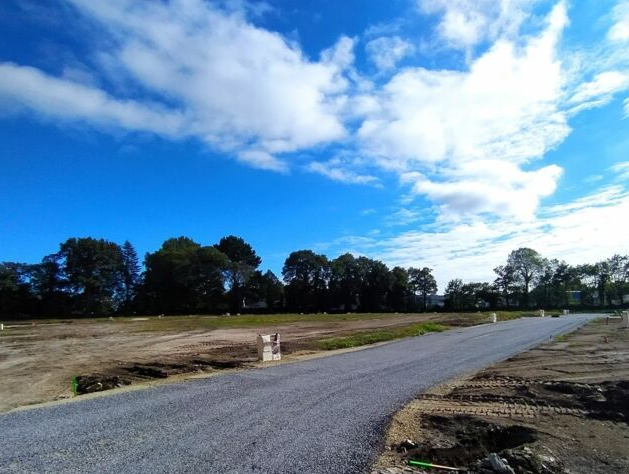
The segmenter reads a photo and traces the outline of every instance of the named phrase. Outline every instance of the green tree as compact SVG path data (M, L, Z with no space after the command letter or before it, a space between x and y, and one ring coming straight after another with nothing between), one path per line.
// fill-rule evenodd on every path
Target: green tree
M598 272L596 264L580 264L575 269L581 284L579 289L581 293L581 303L586 306L593 306L600 305L598 286Z
M0 315L4 317L20 317L28 315L32 312L32 307L33 299L30 286L28 279L28 270L29 266L25 264L10 262L0 263Z
M145 280L144 284L150 311L172 314L184 314L198 311L215 312L220 310L224 291L224 277L229 267L229 259L214 246L202 246L187 237L167 239L156 252L147 254L145 258Z
M357 260L360 267L364 268L362 285L359 299L361 310L368 312L378 312L384 310L386 307L387 296L392 284L392 280L390 272L387 266L382 262L364 257L359 257Z
M454 279L449 281L446 287L444 294L445 300L445 304L446 308L456 311L463 309L465 304L464 297L464 282L460 279Z
M554 297L554 301L557 306L563 306L567 307L570 305L571 301L570 291L577 290L580 288L580 281L577 269L571 266L564 261L560 261L555 267L552 281Z
M191 295L191 305L193 305L196 311L207 312L215 312L219 310L223 300L225 277L226 272L229 272L231 261L219 250L213 246L201 246L196 251L192 267L190 270L190 279L193 291Z
M536 293L536 300L538 304L546 308L554 306L553 296L554 292L553 279L560 262L556 259L542 259L536 282L537 286L531 293Z
M333 306L348 311L355 309L358 304L358 300L365 275L363 269L357 260L353 255L346 253L338 257L330 262L330 275L329 288Z
M494 268L494 272L498 275L494 282L494 286L504 299L507 310L511 307L511 296L515 290L516 282L516 278L514 269L508 265L500 266Z
M594 264L593 268L595 276L595 284L598 296L599 304L605 306L608 304L608 290L611 278L611 269L608 261L604 260L606 261L601 261Z
M221 239L216 246L229 260L227 272L230 302L232 311L237 312L241 311L244 297L247 290L247 284L257 268L258 268L262 260L257 255L251 245L245 242L242 238L231 235Z
M35 295L39 303L38 314L45 317L59 316L63 316L71 312L71 298L66 291L67 283L60 261L60 256L56 254L45 256L40 264L31 265L31 284Z
M61 244L59 254L62 264L63 272L67 280L68 287L72 293L76 311L81 314L108 314L115 310L120 303L123 286L123 261L121 247L115 243L103 239L83 238L72 238Z
M498 303L500 298L500 293L493 284L482 282L483 283L478 283L475 289L476 299L478 303L483 302L488 304L490 308L494 308L498 307Z
M327 292L330 272L328 258L324 255L316 254L310 250L301 250L290 253L283 266L282 275L286 285L285 289L286 301L289 309L296 311L322 311L327 309Z
M507 267L513 269L513 273L515 277L515 281L519 284L523 298L523 306L526 310L529 306L529 292L532 285L534 285L542 270L544 260L540 254L534 250L529 248L520 248L511 252L507 259Z
M409 276L407 270L401 267L397 266L391 270L391 287L388 296L388 306L394 311L399 312L406 311L408 307L408 300L411 293L409 282Z
M283 309L284 303L284 285L276 275L272 271L268 270L263 276L264 286L264 293L267 306L270 310L279 310Z
M140 266L138 256L136 251L132 244L127 239L124 243L121 249L122 255L123 266L122 270L123 274L123 307L128 310L131 306L134 298L135 298L138 286L140 282Z
M249 304L259 302L264 302L268 311L277 311L283 309L284 297L284 286L282 283L272 271L268 270L265 274L256 270L249 281L245 295L245 301Z
M412 268L408 270L411 289L417 294L422 297L422 305L423 311L427 311L427 302L428 296L436 294L438 289L436 280L432 274L432 268L424 267L420 269Z
M609 272L613 299L622 304L624 295L629 294L629 257L616 254L611 257L608 261Z

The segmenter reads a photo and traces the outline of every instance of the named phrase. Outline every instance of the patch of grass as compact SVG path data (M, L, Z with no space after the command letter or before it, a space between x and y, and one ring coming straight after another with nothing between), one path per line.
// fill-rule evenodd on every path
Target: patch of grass
M564 334L554 335L554 341L557 342L565 342L566 340L566 335Z
M523 311L495 311L496 314L499 321L504 321L516 319L526 317L539 317L539 311L533 311L529 310L527 311L521 310ZM561 315L562 313L558 311L545 311L545 317L556 317Z
M218 329L239 328L268 327L306 322L318 322L327 323L378 320L386 320L392 318L412 318L416 325L418 316L424 322L440 323L449 326L468 326L487 322L490 312L464 313L357 313L325 314L321 313L291 314L248 314L225 316L195 315L187 315L167 316L160 318L156 316L114 316L113 322L106 317L67 319L53 319L36 321L37 325L58 324L85 325L95 324L108 326L113 325L125 331L136 332L153 332L176 333L186 331L209 331ZM498 320L508 320L526 316L533 316L532 312L512 311L498 311ZM19 323L31 329L30 320ZM145 320L134 320L134 318L148 318Z
M422 335L429 332L442 332L449 328L437 323L428 322L426 323L419 323L407 326L391 329L362 332L347 336L320 340L317 344L321 350L331 350L349 348L367 345L382 342L403 338Z
M138 322L140 331L158 331L173 332L189 330L208 330L232 328L240 328L272 326L302 322L331 322L358 321L380 319L386 319L394 315L385 313L353 313L349 314L279 314L257 315L205 316L169 316L161 318L150 317L148 321ZM119 322L134 322L127 318L115 318ZM405 316L405 313L394 316Z

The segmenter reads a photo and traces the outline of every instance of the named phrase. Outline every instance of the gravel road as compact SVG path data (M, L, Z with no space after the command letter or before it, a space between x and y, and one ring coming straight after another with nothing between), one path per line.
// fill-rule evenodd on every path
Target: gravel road
M560 318L533 318L455 330L408 339L377 347L314 360L224 375L211 378L51 406L20 411L0 415L0 473L187 473L365 473L379 450L383 433L392 414L422 390L456 376L476 370L534 346L556 334L571 331L594 316L574 315Z

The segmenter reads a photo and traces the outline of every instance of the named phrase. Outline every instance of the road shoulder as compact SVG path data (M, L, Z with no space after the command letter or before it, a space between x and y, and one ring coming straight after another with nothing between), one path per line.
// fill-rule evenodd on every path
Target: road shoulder
M566 336L560 336L536 348L502 362L469 377L448 382L420 395L395 415L391 422L384 441L385 448L373 467L372 473L425 472L408 466L408 460L415 459L453 467L473 468L470 472L489 473L497 472L486 458L494 452L507 461L513 472L521 474L556 473L629 473L629 330L619 328L619 324L596 321Z

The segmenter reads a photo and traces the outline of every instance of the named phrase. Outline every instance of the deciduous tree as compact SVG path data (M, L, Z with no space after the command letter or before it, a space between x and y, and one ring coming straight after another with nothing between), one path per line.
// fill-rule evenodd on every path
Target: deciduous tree
M123 288L123 260L121 248L115 243L103 239L83 238L71 238L60 245L59 255L68 286L72 291L75 304L75 310L81 314L107 314L115 311L120 302Z
M412 268L408 269L410 286L414 292L422 297L422 307L425 312L427 309L427 302L428 296L436 294L438 289L436 280L432 274L432 268L424 267L420 269Z
M520 248L511 252L507 259L507 268L512 269L515 277L515 281L519 283L523 297L523 305L525 309L529 307L529 294L531 286L535 283L543 268L543 264L544 260L540 254L534 250L529 248Z
M227 282L229 289L230 303L232 311L240 313L249 280L261 263L261 259L257 255L251 245L245 242L242 238L231 235L221 239L216 246L229 260L227 273L228 277Z
M327 292L330 272L328 258L324 255L316 254L310 250L299 250L291 253L285 261L282 272L283 278L286 284L285 291L287 304L290 309L297 311L322 311L327 309Z

